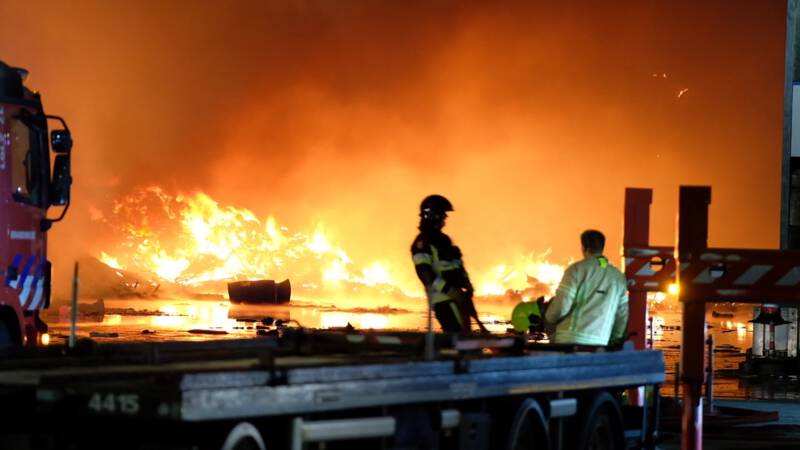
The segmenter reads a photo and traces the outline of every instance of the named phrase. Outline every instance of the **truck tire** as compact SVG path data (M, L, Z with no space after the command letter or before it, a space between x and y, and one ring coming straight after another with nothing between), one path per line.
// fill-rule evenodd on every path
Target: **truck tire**
M256 427L247 422L241 422L230 431L223 444L220 450L267 450L260 433Z
M508 450L550 450L550 443L548 422L542 409L537 401L529 398L524 401L518 409L509 432Z
M7 324L4 320L0 319L0 349L11 347L15 345L15 343L10 330Z
M582 415L579 423L578 450L625 450L625 440L622 416L617 400L607 392L603 391L593 397Z

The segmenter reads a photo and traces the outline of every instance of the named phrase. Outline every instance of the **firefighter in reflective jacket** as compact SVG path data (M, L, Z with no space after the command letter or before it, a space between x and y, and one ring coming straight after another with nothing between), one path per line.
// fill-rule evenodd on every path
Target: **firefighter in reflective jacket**
M427 297L434 311L442 330L446 332L470 332L470 317L474 318L482 332L488 332L479 319L472 300L473 288L463 264L460 250L442 230L448 213L453 211L452 204L442 195L430 195L423 200L420 207L420 217L419 234L412 244L411 251L417 274L425 288Z
M618 269L611 265L603 254L605 236L597 230L588 230L581 234L582 251L584 259L569 266L566 270L554 297L545 309L545 319L551 331L555 328L550 340L555 343L597 346L618 345L625 339L628 319L628 306L626 278Z

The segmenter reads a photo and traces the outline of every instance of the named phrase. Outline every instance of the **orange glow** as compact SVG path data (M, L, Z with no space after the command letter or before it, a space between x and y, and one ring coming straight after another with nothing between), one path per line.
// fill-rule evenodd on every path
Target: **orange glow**
M110 267L116 269L120 269L122 268L117 259L113 257L104 252L100 252L100 254L98 257L99 260Z
M359 314L331 311L321 312L320 323L320 327L325 329L334 328L344 328L349 324L358 329L385 329L389 327L389 316L380 314Z
M553 295L564 273L565 266L552 263L545 258L549 255L549 251L539 255L529 254L518 257L512 262L499 264L489 271L472 275L477 295L504 295L509 289L521 291L523 301L528 301L542 295Z
M293 248L303 260L312 252L293 239L299 230L316 251L315 225L322 222L329 245L345 249L352 263L338 262L326 252L311 269L316 275L290 273L293 279L314 279L322 289L322 272L334 264L329 280L360 276L376 260L389 260L392 283L422 295L406 252L416 230L416 207L425 195L436 192L448 196L456 206L446 229L463 251L477 290L497 293L528 288L515 254L552 248L551 262L561 264L580 253L578 235L588 227L606 232L608 250L621 247L622 195L628 185L654 188L650 242L673 244L677 185L714 183L711 222L737 224L713 229L711 240L722 247L774 248L778 246L780 183L761 183L780 170L786 2L744 2L719 14L726 2L628 2L624 14L611 2L395 2L304 2L245 2L233 9L224 2L204 2L204 7L188 8L181 2L166 2L156 11L145 2L52 2L48 1L3 2L4 17L14 17L0 28L0 53L5 61L31 69L30 86L42 92L46 110L64 116L75 129L74 208L51 232L49 244L56 274L67 274L74 259L104 250L126 268L151 267L158 263L130 258L165 254L173 264L160 273L180 283L199 283L253 274L278 277L301 263L288 257ZM194 260L171 249L177 237L164 235L154 223L137 223L128 231L144 248L113 248L102 227L115 220L112 201L150 184L189 193L201 190L218 202L252 210L259 223L238 217L264 238L254 249L215 237L207 216L189 224L198 240L191 245L208 258ZM55 297L69 297L70 280L54 276ZM279 248L284 260L252 262L267 248ZM743 35L750 37L741 51L731 51L731 42ZM512 265L514 270L496 275L495 266ZM53 58L66 49L81 49L66 58ZM191 196L201 210L215 206ZM165 211L148 209L150 218ZM185 24L176 35L173 23ZM702 64L712 54L716 64Z
M390 285L392 281L388 263L376 261L359 268L354 265L347 252L333 243L322 224L318 224L310 235L301 233L289 234L287 228L280 226L275 218L270 216L263 222L250 210L221 205L202 192L191 196L171 196L158 187L152 187L127 196L119 201L114 209L117 214L110 219L111 225L122 235L114 250L100 252L98 258L112 267L153 274L164 280L186 286L198 286L204 283L226 280L270 278L297 278L309 285L327 285L339 289L343 283L371 286ZM160 216L148 214L153 208L160 212ZM214 290L221 291L218 285Z
M399 272L413 270L410 258L395 262L381 258L361 264L353 260L320 222L311 234L292 233L272 216L263 221L247 209L221 205L204 193L172 196L159 187L150 187L133 193L119 200L107 221L118 233L117 243L99 253L98 259L114 268L152 275L164 281L194 288L201 292L225 293L223 281L242 279L291 279L298 292L337 297L351 296L364 290L373 295L388 295L421 296L420 284L417 279L399 276ZM508 292L517 292L526 301L553 292L563 273L564 267L547 261L548 251L540 255L528 254L498 265L486 272L471 271L479 295L504 295ZM161 309L171 317L153 319L157 321L181 321L172 317L177 311Z
M744 340L744 339L747 335L748 329L748 325L753 325L751 324L746 324L742 322L736 322L736 328L737 336L738 340Z
M122 316L118 314L104 314L102 321L103 326L104 325L118 325L122 323Z
M676 296L678 295L680 291L680 286L676 283L670 283L667 290L668 294L672 296Z

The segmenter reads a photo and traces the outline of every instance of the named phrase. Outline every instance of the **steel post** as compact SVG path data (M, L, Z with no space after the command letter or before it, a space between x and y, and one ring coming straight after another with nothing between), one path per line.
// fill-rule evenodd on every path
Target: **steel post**
M433 321L433 306L429 297L428 299L427 322L427 327L424 340L424 358L426 361L430 361L434 359L434 344Z
M70 332L68 342L69 348L74 348L76 344L77 338L76 339L77 329L78 300L79 278L79 266L77 261L74 267L74 270L71 304L70 321Z
M715 344L713 335L709 335L707 339L707 350L708 354L707 373L705 389L706 401L706 406L710 414L713 413L715 409L714 402L714 396L713 389L714 377L715 357L714 352Z
M678 297L683 306L682 317L681 365L683 389L682 443L682 450L702 450L702 421L703 411L701 399L702 387L705 376L704 358L705 340L705 300L694 294L691 283L681 283L681 271L677 271L680 287ZM689 187L681 186L679 196L677 259L678 265L693 252L701 251L707 248L708 224L708 206L711 200L711 192L709 187Z
M649 247L650 213L650 206L652 202L652 189L627 188L625 194L625 209L623 243L623 247ZM628 332L637 350L642 350L648 348L647 341L647 324L648 320L647 301L647 292L637 290L629 292L629 309ZM636 388L629 390L629 397L632 404L643 406L644 402L643 389Z
M627 188L625 194L625 210L623 243L624 247L649 247L650 213L650 207L652 200L652 189ZM641 350L647 348L647 293L643 291L631 291L629 295L629 314L628 331L636 349Z
M782 149L780 223L780 239L781 249L797 248L793 244L797 243L797 238L793 239L792 227L790 223L792 192L791 171L792 173L791 163L793 155L792 140L793 97L794 83L800 80L800 65L797 64L798 48L800 44L798 29L798 0L786 0L786 27L784 81L783 136Z

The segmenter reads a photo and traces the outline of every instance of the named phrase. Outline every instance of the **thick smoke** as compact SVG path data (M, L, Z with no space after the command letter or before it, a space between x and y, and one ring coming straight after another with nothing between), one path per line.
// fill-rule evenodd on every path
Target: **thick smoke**
M101 245L92 216L107 210L115 198L141 186L158 185L171 192L203 191L224 203L245 207L298 228L323 220L356 259L387 259L403 266L404 276L413 276L406 251L415 231L417 201L432 191L450 196L456 206L449 229L465 252L468 266L481 269L518 253L551 249L559 262L577 254L579 231L590 226L608 232L610 255L616 255L621 241L623 188L627 186L655 187L653 239L662 245L672 243L679 184L712 184L711 245L762 246L777 245L785 2L715 1L535 2L365 2L309 1L285 2L63 2L11 0L0 4L0 58L31 70L30 84L42 91L47 110L67 117L76 135L74 210L52 233L52 257L59 267Z

